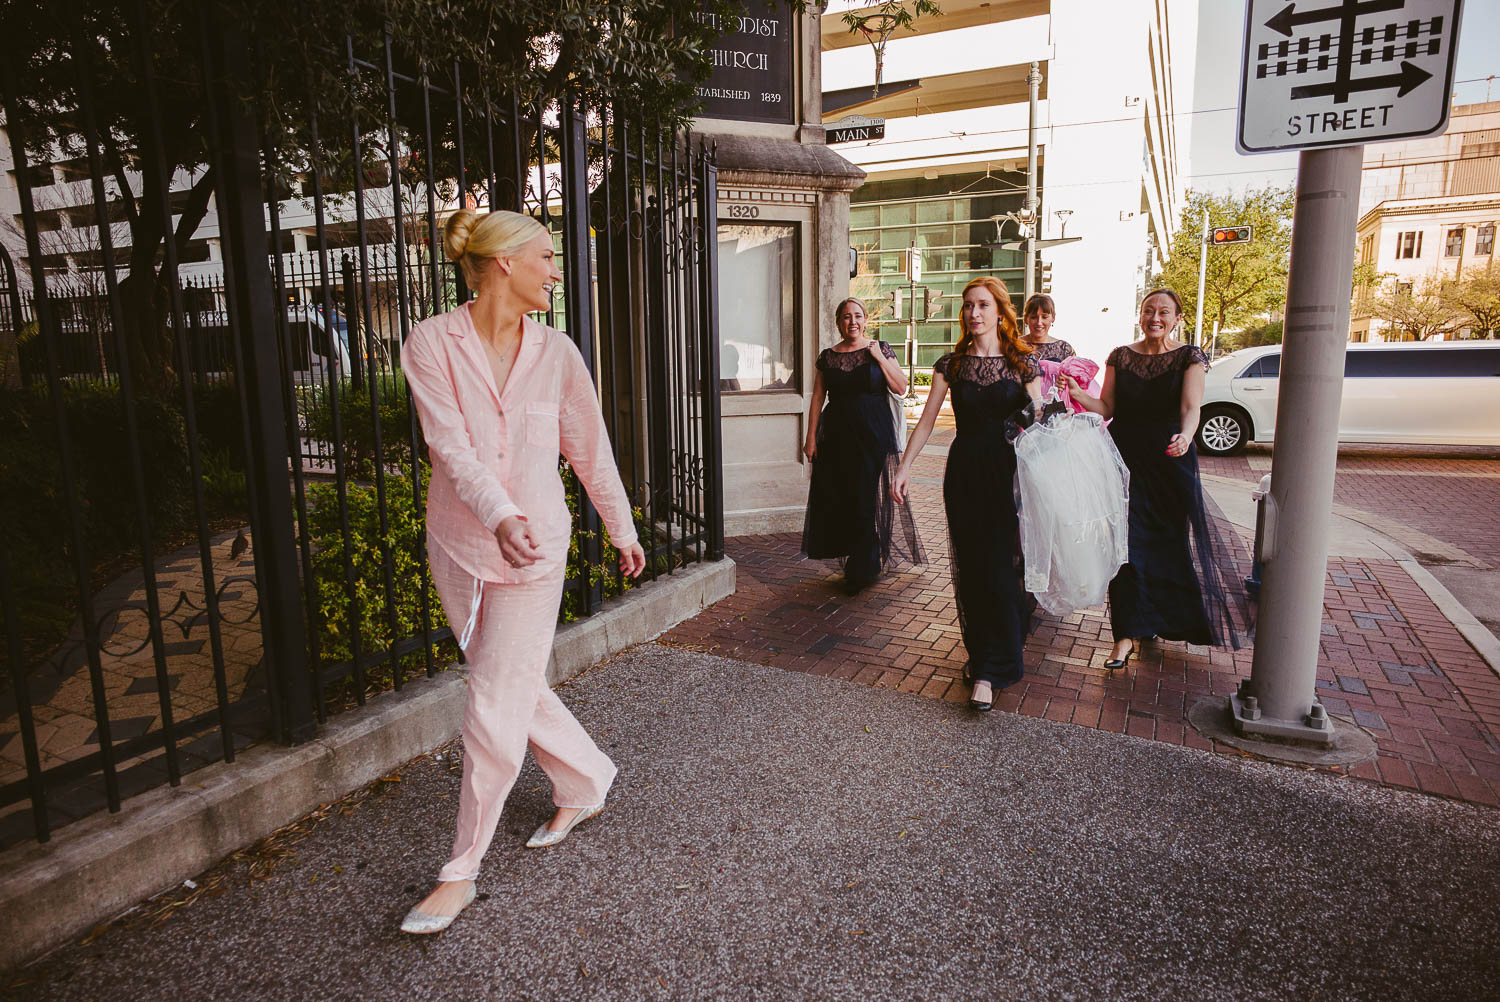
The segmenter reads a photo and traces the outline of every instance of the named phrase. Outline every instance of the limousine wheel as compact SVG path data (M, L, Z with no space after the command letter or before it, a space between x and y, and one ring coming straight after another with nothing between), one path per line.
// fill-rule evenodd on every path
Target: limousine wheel
M1216 456L1232 455L1243 448L1250 435L1248 420L1234 410L1223 408L1206 409L1197 435L1197 443L1200 451Z

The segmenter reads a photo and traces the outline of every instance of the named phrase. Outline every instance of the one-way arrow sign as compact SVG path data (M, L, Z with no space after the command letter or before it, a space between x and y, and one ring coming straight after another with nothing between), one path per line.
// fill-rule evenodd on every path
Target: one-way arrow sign
M1236 146L1243 153L1342 146L1435 134L1446 127L1462 0L1317 0L1301 5L1280 0L1248 0Z
M1297 13L1293 2L1266 21L1266 26L1287 37L1293 37L1293 28L1303 24L1343 18L1351 5L1347 5ZM1403 6L1404 0L1367 0L1365 2L1352 5L1355 9L1354 14L1383 12L1394 10L1400 10Z
M1334 81L1295 87L1291 91L1291 99L1298 100L1313 97L1330 96L1347 101L1350 95L1355 92L1397 88L1397 97L1404 97L1422 83L1430 79L1432 75L1413 63L1402 61L1399 73Z

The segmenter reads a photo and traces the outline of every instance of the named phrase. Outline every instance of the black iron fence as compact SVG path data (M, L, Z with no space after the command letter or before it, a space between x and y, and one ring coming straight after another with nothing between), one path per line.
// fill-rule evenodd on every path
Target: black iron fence
M609 108L523 105L465 88L463 67L426 68L390 28L372 53L351 37L338 41L352 99L343 116L287 125L249 56L255 46L206 7L193 27L202 37L201 110L209 153L192 177L211 176L214 210L207 254L186 233L143 255L128 243L148 232L171 234L179 195L155 124L134 135L94 119L96 40L77 41L78 88L68 95L29 95L13 73L0 78L26 242L18 274L0 249L0 580L7 679L0 683L0 845L61 824L215 760L231 761L247 741L305 741L329 714L364 703L367 694L437 672L457 652L428 577L422 521L427 472L420 431L400 369L400 341L415 322L468 299L461 274L438 254L441 220L460 204L531 212L556 235L565 279L547 321L570 335L589 363L648 556L647 579L723 553L714 241L716 178L711 151L693 136L661 131ZM41 106L77 123L71 176L89 180L67 209L93 251L59 262L55 234L39 211L48 175L26 130ZM564 466L577 530L560 617L588 616L625 587L595 511ZM162 93L140 4L132 22L145 122L154 123Z

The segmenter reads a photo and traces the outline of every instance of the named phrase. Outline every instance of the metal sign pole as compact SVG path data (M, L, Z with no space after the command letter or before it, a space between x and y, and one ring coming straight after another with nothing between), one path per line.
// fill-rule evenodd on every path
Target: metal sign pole
M1300 153L1272 473L1259 559L1264 566L1251 677L1230 700L1236 731L1332 744L1334 731L1315 694L1316 676L1337 454L1338 427L1347 341L1363 145Z
M1205 206L1202 231L1200 238L1200 265L1198 273L1197 295L1195 306L1196 313L1193 331L1194 343L1201 345L1201 329L1203 313L1203 303L1206 280L1206 263L1208 247L1209 219L1209 212Z

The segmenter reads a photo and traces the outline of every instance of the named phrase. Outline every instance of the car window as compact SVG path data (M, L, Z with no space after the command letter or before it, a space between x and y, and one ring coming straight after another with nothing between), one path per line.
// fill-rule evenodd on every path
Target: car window
M1277 378L1279 374L1279 352L1260 357L1252 362L1234 378L1248 379L1261 378Z
M1468 348L1414 348L1403 350L1349 351L1346 356L1345 378L1464 378L1500 376L1500 345Z

